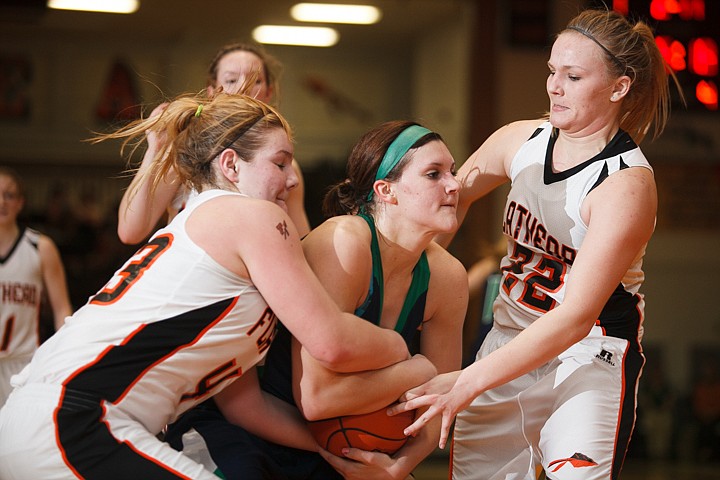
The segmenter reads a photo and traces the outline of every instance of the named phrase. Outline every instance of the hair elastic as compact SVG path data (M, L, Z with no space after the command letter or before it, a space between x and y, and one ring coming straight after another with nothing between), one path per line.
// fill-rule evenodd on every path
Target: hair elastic
M200 117L201 114L203 110L203 104L199 104L197 107L196 111L194 115L196 117Z

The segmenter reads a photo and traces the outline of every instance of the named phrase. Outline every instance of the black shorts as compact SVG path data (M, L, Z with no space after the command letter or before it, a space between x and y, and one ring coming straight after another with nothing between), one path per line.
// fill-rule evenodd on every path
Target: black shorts
M188 411L176 422L168 427L164 440L177 450L182 450L182 435L193 427L203 437L213 460L226 480L342 480L342 476L327 463L318 453L287 447L266 441L227 421L214 404L210 400Z

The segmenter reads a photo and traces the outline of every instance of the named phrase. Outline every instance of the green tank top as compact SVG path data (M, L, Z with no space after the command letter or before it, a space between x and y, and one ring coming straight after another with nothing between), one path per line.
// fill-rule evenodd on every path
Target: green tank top
M413 270L412 280L396 325L394 330L402 335L410 349L411 353L417 353L419 346L419 328L423 320L430 274L426 253L424 251ZM358 215L368 223L372 236L371 247L373 272L367 297L362 305L353 313L379 326L383 303L383 272L380 252L374 220L370 216L363 214Z

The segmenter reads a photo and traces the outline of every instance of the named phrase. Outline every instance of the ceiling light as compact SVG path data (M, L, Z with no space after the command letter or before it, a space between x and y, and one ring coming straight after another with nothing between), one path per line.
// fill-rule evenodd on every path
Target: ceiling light
M47 4L48 8L54 9L83 11L126 14L134 13L139 7L139 0L105 0L101 1L95 0L48 0Z
M262 25L255 28L252 33L253 38L258 42L266 44L292 45L303 46L328 47L335 45L339 39L339 35L337 31L331 28L323 27L279 26L274 25Z
M381 17L381 12L377 7L365 5L333 4L305 3L299 3L292 7L290 11L293 18L298 21L311 22L341 23L354 24L372 24L378 22Z

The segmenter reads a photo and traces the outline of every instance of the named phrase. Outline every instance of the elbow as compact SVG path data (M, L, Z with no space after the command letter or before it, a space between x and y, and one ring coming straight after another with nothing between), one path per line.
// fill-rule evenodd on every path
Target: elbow
M578 335L577 341L576 343L587 337L591 332L593 327L594 327L596 322L594 320L586 324L579 330Z
M588 305L581 299L570 299L566 297L565 301L545 315L551 315L561 320L565 333L565 342L570 346L580 341L588 335L596 324L602 310L602 306L596 306Z
M122 244L127 245L131 245L135 244L131 237L118 230L118 237Z
M358 350L352 346L353 342L347 340L347 332L339 331L332 331L328 330L325 335L316 337L309 341L301 344L308 354L325 369L335 372L340 372L345 370L349 364L356 362L359 356Z
M581 341L585 338L591 333L592 329L595 325L597 316L587 316L587 319L576 323L574 328L569 331L568 340L568 347L577 343Z
M294 399L298 409L304 418L308 421L317 421L328 417L327 412L332 411L332 404L325 403L336 397L328 392L327 388L322 389L315 386L309 381L302 381L301 385L294 387Z
M117 233L120 240L123 244L128 245L135 245L141 243L145 237L135 230L132 229L127 226L122 224L122 222L118 222Z
M321 420L328 417L322 413L329 411L328 408L317 399L306 403L298 403L298 407L302 414L304 418L308 421L316 421Z
M323 335L316 336L309 341L301 342L303 347L312 358L326 369L332 371L342 371L343 367L357 359L358 355L357 350L353 351L351 344L347 337L348 332L340 329L327 329Z
M133 243L132 241L133 239L130 232L128 230L122 223L118 221L117 232L118 237L123 244L129 245Z
M298 400L296 398L296 403L300 412L307 421L316 421L325 419L340 415L345 408L343 402L338 402L338 396L342 392L329 392L328 385L321 390L315 389L317 391L308 392L306 387Z
M356 358L358 354L355 354L345 346L343 342L333 342L329 345L324 345L320 348L311 349L306 346L305 347L313 358L325 368L331 371L342 371L345 365Z

